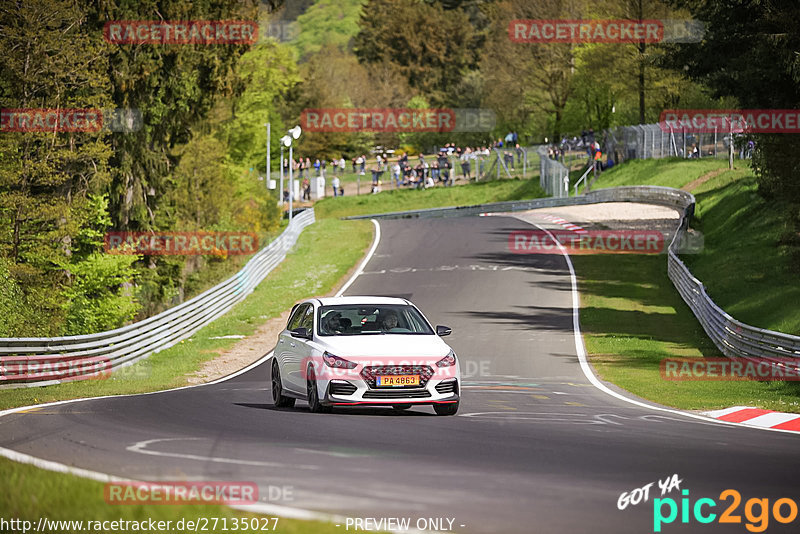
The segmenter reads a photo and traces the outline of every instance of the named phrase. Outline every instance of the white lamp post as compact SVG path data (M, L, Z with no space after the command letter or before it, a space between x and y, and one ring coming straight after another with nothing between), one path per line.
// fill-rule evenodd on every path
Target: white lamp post
M288 130L288 134L281 139L283 145L289 148L289 188L290 192L289 199L289 221L291 222L292 218L294 190L293 173L293 145L292 141L298 139L302 133L300 125Z
M266 132L267 136L266 141L266 186L269 190L270 184L270 180L271 176L270 169L271 156L270 151L270 137L271 131L270 122L263 124L266 128Z

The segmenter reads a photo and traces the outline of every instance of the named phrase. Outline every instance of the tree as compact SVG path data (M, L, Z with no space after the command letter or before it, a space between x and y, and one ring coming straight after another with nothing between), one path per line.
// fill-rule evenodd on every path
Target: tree
M509 21L517 19L579 19L584 3L579 0L527 0L519 2L502 1L492 5L488 13L492 23L490 42L484 47L481 68L487 90L485 103L497 112L502 126L522 132L531 132L533 124L538 123L539 128L543 128L543 117L533 118L537 111L553 118L549 134L558 139L562 132L562 122L564 110L571 95L577 45L569 43L517 43L508 38Z
M319 52L323 47L332 45L343 51L349 50L352 40L358 32L358 23L365 0L318 0L296 19L300 27L300 32L297 38L293 40L292 45L296 49L301 60L307 59L309 55Z
M140 307L133 294L131 283L135 273L133 265L139 258L134 255L111 255L103 252L104 234L113 225L108 212L108 199L106 195L88 195L85 222L75 235L73 251L69 260L61 260L60 267L68 274L70 282L60 294L61 306L65 313L63 335L89 334L121 327L135 316Z
M102 189L109 180L107 161L111 155L107 132L5 132L0 137L0 255L7 259L6 267L15 287L24 293L18 306L25 307L37 320L35 324L21 325L19 333L57 333L61 315L57 288L65 282L65 273L58 267L71 253L71 237L83 223L82 208L87 201L86 194ZM93 31L84 14L70 1L21 1L3 3L0 9L0 98L4 108L42 109L89 108L100 109L110 105L110 85L107 78L107 47L100 34Z
M109 59L109 73L113 86L113 98L116 106L137 108L143 116L143 126L139 131L113 135L112 139L114 155L111 161L113 176L110 199L115 222L121 229L144 230L152 229L164 190L165 179L176 162L170 155L171 148L189 141L192 127L204 119L219 98L231 95L235 66L239 57L249 49L248 45L192 45L122 44L114 47ZM204 0L190 3L172 2L163 3L157 0L112 3L98 0L88 15L99 32L106 20L256 20L258 12L256 0Z
M368 65L386 62L395 64L409 86L428 99L434 107L445 106L451 102L450 89L460 81L469 70L477 66L477 36L467 14L459 9L445 10L441 5L421 3L414 0L370 0L364 8L360 23L360 30L355 39L355 52L361 62Z
M706 33L702 42L691 45L677 45L668 59L673 66L685 68L688 75L710 87L717 97L734 96L745 109L796 109L800 101L800 30L796 22L800 16L800 3L773 0L673 0L674 4L689 9L695 17L706 24ZM795 135L787 134L753 135L756 142L752 165L758 179L760 193L766 197L800 203L800 182L796 179L800 168L800 139Z

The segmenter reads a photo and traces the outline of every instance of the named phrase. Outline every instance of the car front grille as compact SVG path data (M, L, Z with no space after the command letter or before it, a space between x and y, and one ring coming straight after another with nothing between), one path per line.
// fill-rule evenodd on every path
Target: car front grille
M330 394L333 395L348 396L354 394L358 388L355 385L348 382L330 382Z
M408 389L396 388L398 389L376 390L368 390L363 394L363 398L368 399L394 399L417 398L427 398L431 396L430 392L425 389Z
M457 380L449 380L440 383L435 386L436 391L441 394L446 394L450 393L454 394L458 394Z
M361 372L361 376L370 388L376 388L376 377L380 375L419 375L420 379L420 386L407 386L406 389L414 388L412 389L424 388L434 373L433 369L427 365L389 365L385 366L372 366L364 367Z

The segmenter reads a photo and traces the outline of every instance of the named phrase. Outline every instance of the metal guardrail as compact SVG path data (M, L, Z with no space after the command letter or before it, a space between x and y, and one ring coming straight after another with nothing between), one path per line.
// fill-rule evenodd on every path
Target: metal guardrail
M695 197L688 192L667 187L653 186L627 186L594 190L579 197L561 198L549 198L520 201L503 202L463 207L441 208L351 217L350 218L380 218L389 219L427 217L451 217L475 215L482 213L507 212L571 205L579 205L603 202L638 202L656 204L674 208L682 212L679 227L670 243L668 253L668 274L673 284L699 321L707 334L721 352L730 358L767 359L780 363L787 358L800 358L800 336L762 329L736 320L722 309L709 297L703 284L689 270L676 253L684 238L695 209Z
M302 230L315 221L313 208L296 215L282 234L254 255L236 275L189 300L152 317L114 330L85 335L49 338L0 338L0 388L25 387L54 384L62 382L95 378L118 368L128 366L152 354L166 349L187 338L228 311L252 292L255 288L285 257L287 252L296 242Z

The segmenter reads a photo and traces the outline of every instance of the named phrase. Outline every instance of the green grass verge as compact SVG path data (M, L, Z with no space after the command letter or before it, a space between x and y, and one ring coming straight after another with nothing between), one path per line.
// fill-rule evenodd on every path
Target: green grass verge
M520 180L516 179L508 179L475 183L451 187L437 187L425 190L386 190L376 195L347 196L334 198L330 197L315 203L315 212L318 218L336 218L354 215L360 215L439 207L470 205L500 201L539 198L545 195L539 186L537 179Z
M707 336L691 311L668 280L665 256L603 255L581 255L572 257L578 279L581 298L581 326L590 360L600 377L644 398L667 405L690 410L722 408L738 405L754 406L786 412L800 412L800 382L714 381L668 381L661 378L660 365L661 359L676 357L723 357Z
M706 284L707 290L716 303L737 319L745 323L773 330L800 335L800 288L798 281L798 267L793 263L790 247L778 245L781 235L791 230L790 207L780 202L768 202L758 195L756 179L750 169L737 169L721 174L699 186L693 193L697 200L696 218L692 226L703 232L705 240L704 252L699 255L687 255L683 259L695 276Z
M31 529L35 529L40 518L68 521L114 521L118 520L137 521L172 521L173 531L177 520L196 521L206 518L207 532L222 532L223 518L226 522L228 529L240 532L262 532L265 516L242 512L220 505L108 505L104 499L104 484L70 475L50 472L0 458L0 478L4 483L5 491L0 503L0 517L7 521L13 518L32 522ZM268 524L270 529L276 525L276 531L286 534L324 534L341 532L341 528L329 523L278 518L277 523L271 519ZM242 527L244 518L256 518L258 529L234 528L235 518L239 518L238 526ZM73 524L73 528L51 529L52 532L81 532ZM217 529L213 530L213 518L218 518ZM194 531L184 527L183 531ZM12 529L17 533L23 530ZM97 532L102 531L83 528Z
M726 168L728 164L726 159L703 158L697 159L668 158L664 159L630 160L601 173L592 189L630 185L653 185L680 188L695 179L711 171Z
M669 357L723 357L707 336L668 278L665 256L604 255L572 257L578 278L582 304L581 323L591 362L601 377L642 397L682 409L709 409L746 405L786 412L800 412L800 382L710 381L668 381L661 378L660 361ZM737 169L719 174L694 190L697 201L695 227L705 234L705 250L700 254L683 256L684 260L695 275L706 284L711 297L736 318L756 326L794 333L800 332L800 290L786 250L776 243L787 219L785 206L767 203L756 194L755 178L749 169ZM680 187L715 168L725 167L725 163L712 160L649 160L630 162L617 169L613 185L659 184ZM641 174L644 167L651 175Z
M186 377L200 368L204 362L236 343L235 339L209 339L216 336L235 335L250 335L267 320L278 316L293 305L297 300L329 292L362 256L372 240L372 225L367 221L343 221L333 219L318 221L303 231L296 245L283 262L269 274L253 293L226 314L196 333L191 338L134 365L116 372L108 379L83 381L42 387L0 390L0 409L75 398L148 392L187 385Z

